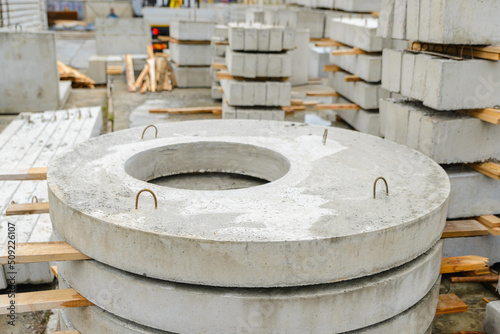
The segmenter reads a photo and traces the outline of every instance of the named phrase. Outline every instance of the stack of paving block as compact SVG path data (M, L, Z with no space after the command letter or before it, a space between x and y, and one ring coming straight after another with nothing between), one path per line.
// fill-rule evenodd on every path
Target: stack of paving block
M416 149L444 166L451 180L451 193L447 217L453 219L500 214L500 167L496 173L484 172L485 168L494 167L500 159L500 110L494 108L500 105L500 47L484 45L500 45L500 31L495 24L500 13L500 3L495 0L476 1L458 0L408 1L386 0L380 16L382 28L378 33L385 37L404 36L412 41L408 50L384 50L383 57L382 86L392 92L400 94L406 98L382 100L380 106L382 127L385 138ZM490 235L482 237L445 239L445 256L455 256L473 254L489 257L492 263L500 261L500 239ZM497 235L497 231L488 226L491 233ZM481 174L480 170L492 177Z
M379 99L391 97L391 93L381 87L382 59L382 52L384 48L394 48L401 49L407 47L407 42L388 38L381 38L376 35L378 23L378 19L374 18L332 18L330 36L339 46L335 47L330 56L330 63L334 65L328 68L329 83L341 96L338 102L342 104L342 108L334 109L335 113L350 125L357 130L374 135L381 135L379 111ZM346 103L349 107L345 107Z
M225 64L226 51L228 43L228 26L219 24L215 26L215 33L211 40L212 54L212 63L211 72L212 82L211 97L216 100L222 99L222 95L220 83L219 79L217 77L216 73L219 68L216 66Z
M212 62L211 40L214 35L216 23L211 22L201 21L173 20L170 25L170 41L169 45L172 63L173 71L175 75L178 87L184 88L205 87L209 88L212 84L212 80L210 66Z
M226 62L229 78L221 81L224 96L223 101L223 118L284 120L283 106L290 106L291 100L291 85L288 79L292 74L292 57L289 51L295 47L295 33L293 29L280 26L244 23L245 24L230 23L228 33L229 45L226 51Z

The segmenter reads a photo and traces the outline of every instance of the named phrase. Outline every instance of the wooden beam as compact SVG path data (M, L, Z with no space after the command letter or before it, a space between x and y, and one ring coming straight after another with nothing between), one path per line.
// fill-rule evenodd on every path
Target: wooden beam
M148 46L147 44L147 50L148 58L150 59L154 59L154 54L153 47L150 43Z
M359 76L353 75L348 75L344 77L344 81L347 82L356 82L363 81Z
M330 53L334 56L337 56L354 55L368 54L369 53L356 47L351 49L338 50L334 50Z
M223 63L212 63L211 66L216 70L227 70L227 65Z
M465 110L465 112L474 117L495 125L499 125L500 123L500 109L490 108L484 108L486 109L481 109Z
M150 109L149 112L152 113L164 113L183 114L202 113L206 113L210 112L213 113L222 112L222 106L210 106L206 107L200 107L178 108L172 108L154 109Z
M149 81L151 89L151 92L156 92L156 87L155 64L155 60L154 58L150 58L146 60L146 61L149 67Z
M32 214L38 214L49 213L49 202L41 202L39 203L31 203L15 204L11 204L7 207L5 215L9 216L19 215Z
M315 46L318 47L339 47L346 46L346 44L333 40L324 40L326 41L321 41L315 42Z
M465 312L468 310L468 306L455 294L443 294L439 296L437 309L436 311L436 315L448 314L455 313Z
M119 65L108 65L106 68L106 74L111 75L121 75L123 71L123 66Z
M213 43L216 45L229 45L229 42L227 41L217 41Z
M496 180L500 180L500 164L495 162L483 162L485 163L480 163L468 164L468 168L469 167L483 174Z
M46 180L47 176L47 172L48 168L46 167L36 167L38 168L20 169L0 169L0 181L14 181L35 180Z
M488 235L489 233L487 229L476 220L456 220L452 221L447 221L444 231L441 238L469 237L475 236Z
M16 246L16 264L27 263L34 263L54 261L61 261L84 260L90 259L89 257L83 254L64 241L59 242L46 242L24 243L18 243ZM8 249L5 249L4 253L0 257L0 264L4 265L8 263Z
M284 113L292 113L298 111L303 111L307 108L303 105L299 106L282 106L282 110L286 112Z
M325 64L323 70L323 72L337 72L343 70L338 66L330 64Z
M229 73L230 72L223 71L219 71L216 73L218 81L219 80L224 80L229 79L227 80L234 79Z
M315 109L318 110L360 110L363 109L359 106L355 104L318 104Z
M500 218L494 215L484 215L476 218L478 222L486 226L494 228L500 227Z
M422 44L418 42L411 42L410 50L418 52L423 51L431 51L435 53L439 53L447 55L453 55L459 57L467 56L471 56L475 58L479 58L498 61L500 58L500 46L481 46L459 45L444 45L440 44L426 43Z
M180 40L170 37L170 38L169 42L179 44L184 44L203 45L207 45L211 43L211 41L207 41L205 40L201 41L191 40Z
M302 106L304 104L302 99L291 99L291 105L294 106Z
M334 91L308 91L307 93L306 91L306 96L311 97L338 97L341 95Z
M448 278L451 283L466 283L470 282L477 283L497 283L499 280L499 275L497 274L492 273L485 275L481 276L457 277L450 277Z
M143 69L139 75L135 83L135 86L136 90L142 87L144 79L147 74L149 70L149 66L146 64L145 64Z
M52 290L32 292L22 293L16 293L15 302L16 312L21 313L57 309L76 307L92 306L95 305L82 296L75 289L60 289L58 290ZM8 314L11 299L8 297L8 293L0 296L0 314Z
M442 263L440 273L443 274L461 272L481 270L489 267L488 258L477 256L469 255L471 256L450 257L442 259Z
M303 101L303 105L306 106L315 106L319 103L316 101Z
M59 275L58 274L58 270L57 266L53 265L55 266L52 266L50 267L52 272L57 279Z
M135 86L135 78L133 64L132 58L130 54L126 54L125 57L125 68L127 83L128 89L130 92L134 92L138 89Z

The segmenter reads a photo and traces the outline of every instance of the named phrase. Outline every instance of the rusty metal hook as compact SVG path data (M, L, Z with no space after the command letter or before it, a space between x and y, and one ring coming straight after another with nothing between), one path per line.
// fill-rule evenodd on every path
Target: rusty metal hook
M157 138L158 130L156 126L154 125L150 125L146 127L143 131L141 138L141 141L144 137L144 135L147 129L151 127L153 127L155 130L155 139Z
M379 180L383 180L384 184L385 182L386 190L386 196L390 195L389 194L389 191L388 184L384 177L380 177L375 180L373 188L373 197L375 200L376 196L376 189L377 183Z
M323 136L323 140L322 141L324 146L326 144L328 133L328 129L325 129Z
M155 204L155 208L156 210L158 206L157 199L156 195L151 190L147 189L143 189L139 191L136 196L135 207L136 211L138 209L138 205L139 197L142 192L149 192L153 196Z
M37 204L38 203L38 199L37 196L33 196L32 199L32 203L35 203L34 201L36 200L36 202Z

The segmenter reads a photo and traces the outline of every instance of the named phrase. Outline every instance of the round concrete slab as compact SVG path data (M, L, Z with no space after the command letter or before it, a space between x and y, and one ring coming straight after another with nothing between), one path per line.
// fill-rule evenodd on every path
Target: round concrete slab
M158 139L150 128L141 141L142 129L132 129L98 137L82 144L57 157L49 168L48 178L51 219L55 230L63 239L88 256L116 268L150 277L178 282L216 286L251 287L270 287L321 284L371 275L406 263L429 249L440 237L444 226L450 186L447 176L440 166L421 154L398 144L356 132L330 128L325 146L322 141L325 128L282 122L248 121L198 121L158 125ZM160 177L195 172L221 172L241 174L267 180L268 184L242 189L219 191L202 191L170 188L146 182ZM137 193L144 188L152 189L158 199L158 209L154 209L150 194L142 194L138 209L134 208ZM373 183L380 176L387 178L390 195L386 196L383 182L378 183L377 198L373 199Z
M64 278L72 288L101 308L120 317L145 326L176 333L272 333L279 331L286 333L341 333L371 326L396 316L419 302L430 290L438 278L442 252L442 241L439 241L431 250L408 264L377 275L344 282L296 288L255 289L233 288L216 288L175 283L147 278L121 271L95 261L71 261L58 263L60 277Z
M117 333L126 334L167 334L171 332L157 330L137 324L114 315L96 306L91 307L77 308L71 308L60 310L62 330L76 329L82 334L113 334ZM431 333L432 322L434 318L439 292L440 277L434 285L427 295L415 305L397 316L372 326L366 328L348 332L344 334L378 334L397 333L420 334L427 334ZM284 331L286 330L278 330L273 333L304 334L298 330ZM226 333L217 328L213 328L206 334L215 333L219 334ZM70 286L61 278L61 288L67 288ZM241 328L240 333L245 333L245 328Z

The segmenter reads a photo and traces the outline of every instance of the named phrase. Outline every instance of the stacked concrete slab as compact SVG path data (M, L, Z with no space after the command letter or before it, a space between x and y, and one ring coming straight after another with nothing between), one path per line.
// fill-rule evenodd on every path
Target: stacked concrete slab
M288 27L268 25L257 23L247 23L243 24L231 23L228 27L228 35L229 45L226 51L226 63L229 74L236 79L222 80L221 84L224 93L223 118L242 118L280 120L284 120L284 112L281 107L290 105L291 97L291 84L286 79L292 76L292 56L290 50L294 48L295 42L295 30Z
M213 22L185 20L172 20L170 27L170 36L172 39L169 45L171 56L173 70L175 75L178 87L184 88L203 87L212 87L211 67L212 59L212 51L211 40L215 33L215 28L216 24Z
M228 26L219 24L215 26L214 35L211 40L212 54L212 64L226 64L226 52L228 41ZM222 99L222 94L220 86L220 82L216 74L216 70L212 66L211 71L212 83L211 94L212 98L218 100Z
M74 329L82 333L261 333L358 333L369 334L404 333L427 334L434 317L439 289L442 243L440 239L445 222L449 183L444 171L430 159L400 145L361 133L332 128L323 144L324 127L270 121L212 120L159 125L157 139L152 134L139 141L143 128L130 129L94 139L57 158L49 167L48 180L52 222L57 236L94 260L58 262L60 288L73 288L93 303L93 307L67 309L62 314L63 329ZM269 181L266 185L227 191L202 191L170 188L146 182L153 178L194 172L236 173ZM373 199L372 185L379 175L389 175L390 197L379 187ZM152 197L141 197L138 208L134 209L136 193L146 187L155 193L159 206L154 206ZM419 170L411 179L405 174L408 167Z
M500 182L469 168L463 164L500 159L500 127L471 116L463 110L495 107L500 104L498 97L498 79L500 75L500 62L467 57L461 59L460 46L457 58L413 51L385 49L383 53L382 87L392 92L400 94L405 98L380 101L382 125L385 138L416 149L444 166L451 182L450 202L447 215L449 219L463 218L494 214L500 214ZM386 37L404 36L413 41L423 43L434 43L442 46L440 50L446 50L448 44L458 44L470 50L471 45L480 45L500 42L499 30L486 23L489 19L494 20L500 9L500 4L496 1L473 2L459 0L411 1L386 0L380 16L379 36ZM489 236L472 238L454 238L445 240L444 256L456 256L473 254L489 257L492 263L499 261L500 239Z
M149 24L146 20L138 18L121 18L117 19L111 18L96 18L95 24L96 26L96 47L98 55L113 55L136 54L145 54L147 46L151 44L151 33Z

